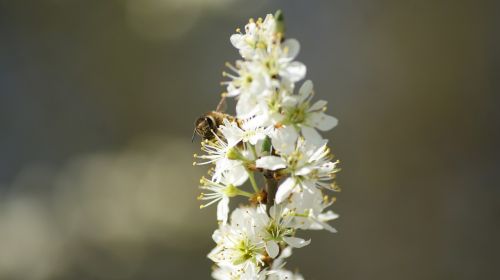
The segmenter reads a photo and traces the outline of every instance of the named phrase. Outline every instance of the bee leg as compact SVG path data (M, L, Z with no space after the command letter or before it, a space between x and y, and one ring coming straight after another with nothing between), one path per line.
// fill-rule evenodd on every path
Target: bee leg
M220 140L220 139L217 134L215 130L214 129L210 129L211 132L213 136L212 139L215 138L218 140Z
M222 94L224 95L221 95L221 99L218 104L216 108L217 113L218 112L222 112L225 111L225 107L226 103L225 102L226 98L226 94Z

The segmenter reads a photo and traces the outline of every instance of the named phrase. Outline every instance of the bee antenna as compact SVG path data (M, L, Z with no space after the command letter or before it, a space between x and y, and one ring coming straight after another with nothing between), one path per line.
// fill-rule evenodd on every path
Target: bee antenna
M191 141L192 143L194 141L196 133L196 128L194 128Z

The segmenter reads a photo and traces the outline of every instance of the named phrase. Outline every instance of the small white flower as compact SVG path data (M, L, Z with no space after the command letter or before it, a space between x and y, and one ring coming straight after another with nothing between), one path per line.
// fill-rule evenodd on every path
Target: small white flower
M276 21L273 15L268 14L264 20L259 18L257 21L251 20L249 22L245 27L245 34L239 33L231 36L230 40L234 47L238 49L242 57L246 59L251 59L257 57L263 53L267 52L267 50L277 38L276 29Z
M271 218L265 228L266 230L263 239L267 241L266 245L272 249L267 251L271 257L275 259L279 252L280 251L275 250L279 248L278 244L282 244L283 243L293 248L301 248L310 244L310 240L306 240L293 236L295 234L295 230L292 223L294 216L290 214L289 210L279 205L273 205L270 210L270 216Z
M315 146L309 145L301 138L298 139L294 150L290 149L294 146L286 141L282 138L278 137L273 139L273 146L278 152L280 156L265 156L256 161L256 167L272 170L284 169L284 172L289 173L290 177L287 178L280 184L275 198L277 203L282 203L292 192L295 188L305 189L311 192L314 187L332 188L333 187L330 181L334 178L337 171L336 162L330 162L331 156L328 148L324 145L318 148Z
M252 208L238 208L233 211L230 223L225 225L221 225L219 229L214 232L213 239L217 244L208 257L218 264L226 266L235 266L252 264L257 265L261 264L265 253L265 245L259 234L262 230L260 219L267 219L265 213L258 213L256 209Z
M320 134L316 130L326 131L335 127L338 123L337 119L324 113L327 102L323 100L320 100L311 105L310 101L313 95L313 84L309 79L300 87L298 96L293 96L295 100L289 103L288 107L285 108L285 124L293 125L298 128L304 137L309 143L317 145L322 145L324 141Z
M298 54L300 49L300 45L298 41L294 39L286 39L281 45L276 47L272 49L271 53L266 57L262 59L262 63L270 76L275 77L279 76L281 78L293 82L299 81L305 77L307 71L306 67L303 63L295 61L294 60Z
M231 160L226 158L222 158L216 162L216 165L212 176L212 180L216 182L220 182L223 177L229 178L227 180L231 182L237 182L241 181L242 185L248 178L248 173L242 162L237 160Z
M238 119L246 120L246 129L257 129L261 127L267 127L280 123L283 117L278 109L270 107L272 104L275 94L269 90L265 90L258 95L252 94L243 94L239 96L236 106L236 111Z
M237 61L235 67L228 63L225 65L235 74L223 72L223 76L230 78L232 80L223 82L221 83L227 86L227 90L228 96L233 97L245 94L254 94L258 95L267 89L271 86L271 78L264 72L265 70L264 66L259 61Z
M215 139L211 141L206 139L207 140L202 141L201 146L201 150L206 153L203 155L199 155L195 154L194 157L205 161L200 162L196 162L192 164L197 165L203 165L208 164L215 163L220 160L227 158L227 154L230 150L231 147L224 141L219 137L215 134Z
M240 195L248 197L253 195L236 187L244 183L244 181L240 179L237 181L228 181L227 177L223 176L221 181L217 182L209 180L203 177L200 181L201 185L200 187L201 189L209 191L209 193L202 193L197 199L204 200L208 200L208 203L200 206L200 208L204 208L218 202L217 209L217 220L222 222L224 225L227 221L227 219L229 212L229 202L230 198Z
M286 208L294 214L294 218L292 222L296 228L318 230L324 229L334 233L337 231L330 225L327 222L338 218L338 215L331 210L324 212L327 207L331 206L332 202L325 199L320 190L314 189L312 192L294 191Z
M244 182L248 177L247 172L242 162L246 160L242 152L235 145L238 143L234 143L233 135L227 130L222 130L223 138L222 138L215 134L215 139L211 140L203 140L201 150L206 153L202 155L195 154L194 157L205 161L192 163L196 165L215 164L215 169L212 178L215 182L221 182L223 176L232 181L240 180ZM228 144L226 138L230 138L232 142ZM224 135L225 131L228 135Z

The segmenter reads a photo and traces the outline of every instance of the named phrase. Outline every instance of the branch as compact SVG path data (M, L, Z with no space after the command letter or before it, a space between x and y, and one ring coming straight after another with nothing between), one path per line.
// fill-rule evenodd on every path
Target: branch
M270 208L275 204L275 196L277 191L279 179L276 178L276 175L274 171L269 170L265 170L263 174L263 177L264 175L266 181L265 190L267 194L266 204L266 208L269 215Z

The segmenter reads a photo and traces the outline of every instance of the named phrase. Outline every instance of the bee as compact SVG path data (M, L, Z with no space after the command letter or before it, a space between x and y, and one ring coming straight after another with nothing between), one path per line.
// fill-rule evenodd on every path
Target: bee
M223 94L223 96L217 107L215 111L211 111L206 113L200 117L195 121L195 125L193 134L192 141L194 140L195 134L197 134L204 140L212 140L218 132L218 128L224 121L226 119L231 122L236 121L236 118L228 114L221 112L221 108L224 106L226 97Z
M213 139L218 132L218 128L223 122L225 118L230 121L234 121L236 119L232 116L218 111L212 111L206 113L200 117L195 121L195 125L194 132L199 135L202 139L206 140L205 139L209 140ZM194 140L194 133L193 138Z

